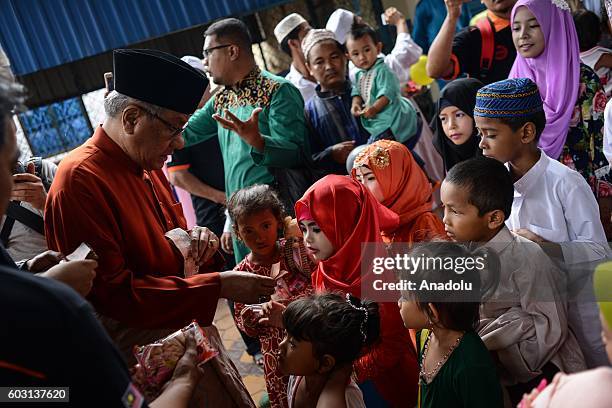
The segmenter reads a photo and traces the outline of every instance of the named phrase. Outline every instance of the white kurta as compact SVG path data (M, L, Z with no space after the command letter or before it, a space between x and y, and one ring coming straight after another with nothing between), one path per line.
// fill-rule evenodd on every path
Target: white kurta
M511 215L505 224L512 230L527 229L547 240L560 244L566 265L572 265L599 261L610 255L604 230L600 220L599 207L589 186L580 174L557 161L550 158L545 154L541 154L537 163L520 179L514 183L514 197Z

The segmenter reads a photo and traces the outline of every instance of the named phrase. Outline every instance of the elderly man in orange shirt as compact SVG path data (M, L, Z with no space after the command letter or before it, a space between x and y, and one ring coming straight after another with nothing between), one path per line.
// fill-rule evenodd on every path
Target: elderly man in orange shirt
M175 56L154 50L115 50L114 55L115 90L107 96L104 103L107 118L90 139L62 160L48 196L45 213L45 229L49 248L69 254L83 242L92 247L99 257L99 266L89 298L109 333L129 361L133 344L144 344L195 319L203 326L212 324L219 296L240 302L253 303L274 291L274 281L269 278L235 271L203 273L185 278L183 257L164 236L167 232L176 228L186 229L186 223L179 203L173 198L169 184L161 169L168 155L184 146L182 132L207 87L206 77ZM223 263L221 257L215 255L219 244L218 238L206 228L194 227L191 232L191 253L202 271L211 271Z

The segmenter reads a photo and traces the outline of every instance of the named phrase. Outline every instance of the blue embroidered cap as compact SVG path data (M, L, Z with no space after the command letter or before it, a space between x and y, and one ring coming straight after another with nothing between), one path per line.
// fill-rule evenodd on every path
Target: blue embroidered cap
M474 116L494 118L528 116L538 112L543 111L543 103L537 86L532 80L525 78L517 78L504 80L487 85L478 90L476 98L476 102L474 110Z

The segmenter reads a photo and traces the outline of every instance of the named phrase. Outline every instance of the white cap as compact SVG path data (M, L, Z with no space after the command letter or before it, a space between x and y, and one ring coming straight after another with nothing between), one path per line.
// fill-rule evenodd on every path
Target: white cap
M202 60L196 56L186 55L181 58L181 60L185 62L191 66L192 67L204 73L205 71L204 65Z
M303 54L305 58L308 58L309 53L314 46L319 43L325 41L329 41L336 42L335 38L334 33L328 30L324 29L311 29L308 33L304 38L301 45Z
M284 18L278 23L274 29L274 34L279 44L298 26L307 21L300 14L296 13L292 13Z
M334 32L337 41L341 44L345 44L347 35L349 33L354 22L354 14L347 10L340 8L333 12L330 16L327 22L326 27L327 30Z

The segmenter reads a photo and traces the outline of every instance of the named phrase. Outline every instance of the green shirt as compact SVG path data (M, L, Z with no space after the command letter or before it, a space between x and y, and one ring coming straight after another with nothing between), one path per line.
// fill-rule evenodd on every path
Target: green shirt
M496 371L495 365L486 347L478 335L473 330L465 333L457 347L435 376L431 384L420 384L420 408L492 408L503 407L503 399L501 386ZM419 350L419 364L422 365L422 358L423 350ZM417 344L421 344L421 331L417 335Z
M267 167L296 167L300 165L303 157L310 157L304 113L304 103L300 92L287 80L256 68L235 86L226 87L212 98L190 118L189 123L183 134L187 147L218 136L223 160L225 179L225 192L228 199L236 190L257 184L274 184L274 177ZM232 131L223 128L212 116L215 112L223 116L225 108L244 122L249 119L253 110L258 107L262 108L258 119L259 131L265 141L264 152L258 151L243 141L239 135ZM250 251L234 237L233 243L236 262L240 262Z
M385 96L390 100L389 104L373 118L368 119L362 116L360 119L363 126L372 136L377 136L390 128L396 140L402 143L414 136L417 130L417 119L416 112L408 100L401 95L398 79L385 63L383 58L378 58L376 62L369 70L358 70L353 88L352 96L361 96L367 106L371 106L379 97Z
M208 101L206 105L192 116L183 134L187 147L218 136L224 163L225 183L225 191L228 198L236 190L256 184L271 184L275 181L267 167L295 167L299 165L304 154L300 150L308 149L306 142L306 129L303 100L298 90L287 80L256 68L236 86L225 88ZM259 152L243 141L238 134L224 128L211 117L215 113L222 115L225 108L241 120L246 121L257 106L263 109L259 116L259 130L265 141L264 152Z

